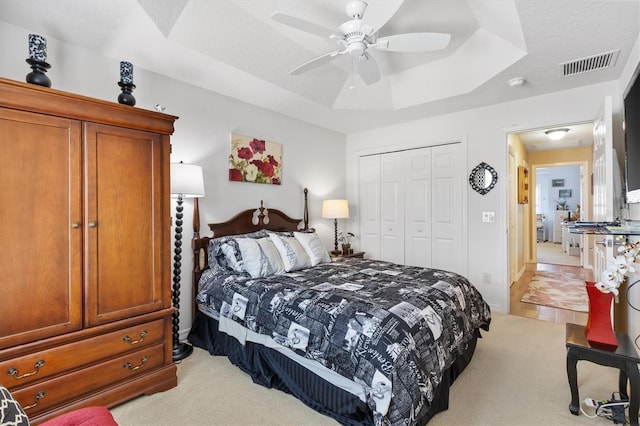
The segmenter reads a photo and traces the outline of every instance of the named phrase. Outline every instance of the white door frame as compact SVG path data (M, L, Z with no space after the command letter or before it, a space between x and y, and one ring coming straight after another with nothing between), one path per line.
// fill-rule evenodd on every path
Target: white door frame
M554 128L569 125L594 122L594 116L581 116L568 116L563 119L557 120L532 123L527 123L511 127L503 128L503 139L504 143L503 158L504 170L509 171L510 158L509 157L509 135L513 133L520 133L533 130L545 128ZM505 264L510 265L511 260L510 258L511 254L509 236L509 208L509 185L505 185L503 189L502 199L505 200L502 210L505 214L502 220L502 226L504 230L503 242L505 249ZM503 288L503 297L506 302L507 313L510 312L510 268L506 267L503 271L502 282L507 283ZM517 179L517 176L508 176L507 179Z

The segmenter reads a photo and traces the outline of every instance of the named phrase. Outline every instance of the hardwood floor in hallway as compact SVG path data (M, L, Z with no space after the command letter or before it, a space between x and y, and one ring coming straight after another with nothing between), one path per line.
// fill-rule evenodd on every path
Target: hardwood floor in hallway
M510 314L530 318L559 323L573 323L582 325L586 325L587 319L587 313L580 312L526 303L520 301L536 271L559 271L574 272L582 275L585 280L593 280L593 274L591 270L573 266L560 265L541 263L535 264L528 264L525 271L520 279L511 286L510 291Z

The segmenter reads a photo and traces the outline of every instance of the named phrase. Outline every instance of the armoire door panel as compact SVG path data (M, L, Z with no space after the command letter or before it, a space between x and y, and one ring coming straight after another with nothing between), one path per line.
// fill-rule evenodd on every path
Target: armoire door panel
M87 244L86 269L88 292L87 322L93 325L160 309L162 302L162 232L158 232L158 224L162 223L163 185L158 168L161 164L161 139L159 135L114 127L86 124L85 137L87 161L87 182L85 191L87 202L86 220L90 225L85 228ZM126 286L115 284L126 282Z
M80 329L82 325L82 280L81 259L82 230L72 224L82 222L82 200L75 196L81 192L81 127L79 122L55 117L0 108L0 200L4 201L0 213L0 239L2 246L0 257L0 310L2 317L0 321L0 349L11 346ZM24 307L34 307L27 315Z

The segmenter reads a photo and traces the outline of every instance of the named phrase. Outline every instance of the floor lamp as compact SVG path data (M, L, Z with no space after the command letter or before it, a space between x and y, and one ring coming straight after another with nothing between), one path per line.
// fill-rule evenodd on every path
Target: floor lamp
M349 209L347 200L337 199L332 199L328 200L324 200L322 206L322 218L330 218L334 219L334 250L330 253L334 255L338 255L342 252L338 248L338 240L337 219L349 218Z
M182 245L183 203L183 198L196 198L195 202L197 202L197 197L204 197L204 188L202 167L195 165L181 163L171 163L171 194L172 198L177 198L175 221L175 231L172 298L172 306L178 310L172 315L173 347L173 360L178 361L188 357L193 351L193 347L189 344L184 342L180 342L179 335L179 320L181 276Z

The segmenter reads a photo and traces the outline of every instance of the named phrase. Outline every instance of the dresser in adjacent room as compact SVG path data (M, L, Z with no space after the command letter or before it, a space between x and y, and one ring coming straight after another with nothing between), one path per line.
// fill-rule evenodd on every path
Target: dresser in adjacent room
M567 210L555 210L554 213L553 229L552 240L555 243L562 243L562 236L563 230L562 223L567 219L570 212Z
M139 395L170 389L177 385L176 368L172 360L171 258L169 172L170 136L177 117L4 79L0 79L0 212L0 240L3 248L0 257L0 383L8 387L32 420L37 422L69 410L91 405L113 406Z

